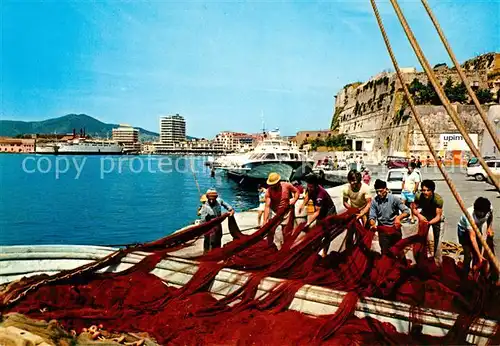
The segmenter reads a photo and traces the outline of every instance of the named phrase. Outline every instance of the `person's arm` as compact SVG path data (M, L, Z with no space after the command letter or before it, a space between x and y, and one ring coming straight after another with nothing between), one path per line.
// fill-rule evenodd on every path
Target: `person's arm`
M264 211L263 224L264 224L268 221L270 213L270 210L271 200L270 196L268 192L266 192L265 199L265 207Z
M394 197L394 202L401 213L397 216L395 217L394 224L395 227L400 228L401 226L401 220L409 216L410 215L410 211L408 207L398 198Z
M476 235L475 231L471 228L469 228L468 231L472 246L477 256L478 256L479 262L482 262L484 259L479 249L477 242Z
M307 193L305 193L304 199L302 204L299 208L299 213L302 213L303 209L306 208L309 201L309 194Z
M374 228L376 226L377 210L377 204L372 202L370 206L369 217L370 228Z
M221 198L220 202L221 206L222 206L228 211L229 211L231 216L234 215L234 209L228 204L223 200Z
M365 215L370 211L372 202L372 198L370 197L366 197L365 196L366 204L360 211L357 215L358 215L358 218L360 218Z
M422 196L418 194L415 197L415 201L411 203L410 202L410 207L411 211L417 218L420 222L428 222L428 220L422 215L418 209L419 203Z
M346 209L352 208L351 207L348 202L349 202L348 191L348 186L345 186L342 191L343 197L343 204Z
M415 202L410 203L410 207L411 211L412 212L414 216L416 216L418 220L423 222L427 222L427 219L419 212L417 204L417 199L415 199Z
M418 189L419 186L421 181L420 182L420 177L418 173L415 172L415 185L413 193L417 193Z
M440 222L441 222L442 216L442 208L436 208L436 216L432 219L429 222L430 225L436 224Z
M317 218L319 216L321 209L321 207L317 206L315 206L315 210L313 214L312 214L310 219L308 223L308 225L312 224Z
M208 215L208 209L206 204L203 204L199 213L201 220L206 221L206 219Z
M297 201L299 198L299 192L297 188L296 188L291 184L289 185L290 191L293 195L292 199L290 201L290 205L294 205Z
M493 220L493 212L490 212L490 215L487 221L487 235L488 237L492 237L494 236L493 225L492 226ZM498 257L498 254L497 255Z

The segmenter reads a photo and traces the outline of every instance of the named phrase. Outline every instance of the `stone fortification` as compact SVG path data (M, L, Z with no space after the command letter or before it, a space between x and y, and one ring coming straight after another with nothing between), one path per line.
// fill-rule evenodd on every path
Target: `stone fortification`
M346 85L336 96L335 107L331 127L352 138L373 143L369 150L380 151L381 155L389 155L399 152L407 152L421 147L421 136L416 134L416 125L413 120L396 73L392 72L383 72L363 83L359 82ZM500 53L489 53L466 61L463 65L464 71L471 86L475 90L482 89L491 91L494 102L498 103L500 84ZM433 101L434 105L419 105L419 110L429 131L433 133L433 140L443 133L454 133L458 132L438 100L437 104ZM478 133L480 142L484 128L474 107L466 104L456 104L460 117L466 122L466 126L471 133ZM439 64L434 67L434 71L442 86L449 80L458 88L461 82L456 70L448 67L444 64ZM423 85L427 85L428 81L427 76L424 72L419 72L414 68L403 68L405 83L410 86L416 79ZM469 103L468 99L462 103ZM484 109L490 108L486 104Z

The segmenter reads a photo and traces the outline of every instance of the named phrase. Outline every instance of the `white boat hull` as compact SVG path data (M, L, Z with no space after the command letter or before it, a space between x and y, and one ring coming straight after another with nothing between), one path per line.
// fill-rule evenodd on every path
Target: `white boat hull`
M0 285L25 277L40 274L55 274L63 270L69 270L99 259L117 250L109 247L66 245L43 245L41 246L6 246L0 247ZM338 308L346 293L316 286L304 285L296 294L289 309L315 316L333 314ZM383 322L388 322L395 326L398 331L404 333L409 333L409 320L412 310L411 306L407 304L374 298L366 298L359 301L356 307L355 315L360 318L371 317ZM174 257L169 257L157 264L152 273L174 287L181 287L189 281L198 268L197 262ZM455 322L458 314L431 309L419 309L419 315L422 319L423 333L436 336L443 336ZM210 291L216 299L220 299L235 291L245 283L250 274L244 272L230 269L222 269L216 277ZM480 319L471 328L467 341L477 344L485 344L496 330L496 323L490 320ZM139 262L147 254L138 252L130 254L121 260L120 264L103 269L102 271L117 272L124 270ZM269 277L262 280L257 291L257 297L264 295L283 280Z

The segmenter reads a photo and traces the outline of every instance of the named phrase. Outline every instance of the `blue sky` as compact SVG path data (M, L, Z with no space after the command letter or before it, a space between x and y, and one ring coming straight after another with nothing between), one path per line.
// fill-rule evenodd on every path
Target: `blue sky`
M299 130L329 128L333 110L334 96L343 85L356 80L364 80L391 66L368 0L358 1L233 2L171 1L88 1L38 0L23 1L1 0L1 119L41 120L71 113L86 113L108 123L127 123L158 132L159 115L179 113L186 118L188 135L211 138L221 130L256 132L260 130L262 112L268 128L280 127L282 134L293 135ZM460 62L481 52L500 51L500 1L459 1L429 0ZM401 5L431 64L449 61L419 1L401 1ZM419 66L389 4L386 0L378 3L401 66Z

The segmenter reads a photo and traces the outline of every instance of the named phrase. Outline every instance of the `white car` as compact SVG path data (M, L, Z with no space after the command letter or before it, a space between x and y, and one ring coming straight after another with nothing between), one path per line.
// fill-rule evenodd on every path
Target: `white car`
M467 177L473 177L478 181L482 181L486 180L487 176L487 175L482 166L476 160L476 162L467 167L467 169L466 173ZM493 173L500 174L500 159L495 159L493 160L487 160L486 162L488 166Z
M401 194L402 190L403 181L404 177L406 177L408 173L408 168L394 168L388 170L386 177L387 187L393 194ZM419 176L421 181L423 180L421 172L417 169L414 170Z

